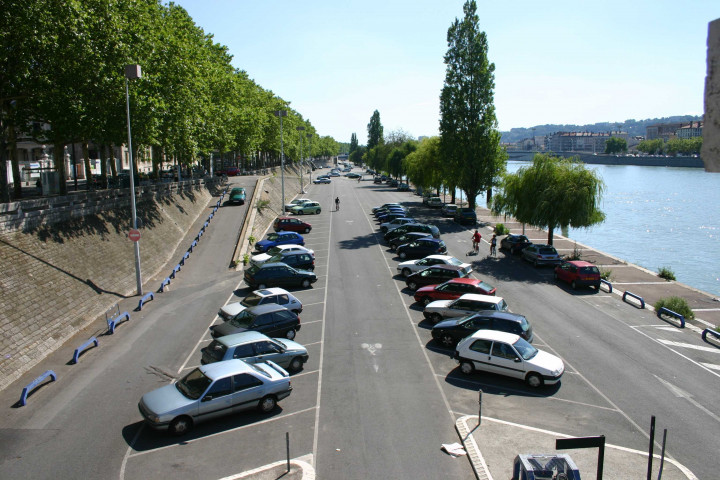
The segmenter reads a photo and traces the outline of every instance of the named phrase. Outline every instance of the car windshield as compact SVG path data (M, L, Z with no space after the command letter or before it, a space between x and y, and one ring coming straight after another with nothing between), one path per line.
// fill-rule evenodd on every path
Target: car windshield
M528 360L534 357L538 353L537 349L525 340L520 337L513 345L518 352L522 357L523 359Z
M267 240L269 240L273 241L278 239L279 237L280 236L276 233L271 233L267 235Z
M590 267L582 267L579 269L580 273L587 274L598 274L599 272L598 268L594 266Z
M175 385L178 391L187 398L193 400L197 400L207 389L212 382L212 380L203 374L198 367L176 383Z
M237 315L234 319L230 321L231 325L238 328L246 328L251 326L255 317L246 310L244 310Z
M462 262L456 258L454 257L449 258L451 259L446 259L446 262L450 265L458 266L462 265Z
M274 247L273 247L267 251L267 254L271 256L274 256L283 251L283 249L277 246L276 246Z
M213 340L206 350L209 356L210 356L216 360L221 361L227 349L225 345L216 340Z
M246 307L253 307L259 304L259 303L262 298L261 296L254 293L250 293L241 303L242 305Z
M547 248L541 248L539 249L539 253L545 255L557 255L557 253L554 248L550 247L545 247Z
M283 263L282 261L284 257L282 254L278 254L274 255L267 260L267 263L276 263L278 262Z

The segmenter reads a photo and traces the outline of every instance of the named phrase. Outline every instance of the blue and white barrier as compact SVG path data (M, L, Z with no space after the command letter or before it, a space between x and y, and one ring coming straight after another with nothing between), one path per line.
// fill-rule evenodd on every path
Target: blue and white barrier
M629 296L639 301L640 303L640 308L643 309L645 308L645 303L644 299L640 296L629 291L625 291L623 295L622 299L625 303L626 297Z
M171 281L172 280L168 277L166 277L161 284L160 288L159 289L159 293L164 293L165 289L165 287L170 285Z
M192 252L194 247L196 247L198 242L197 237L191 244L189 251Z
M154 294L151 292L141 298L139 302L137 310L141 312L144 303L149 300L154 300Z
M720 347L720 333L714 330L712 330L708 328L709 329L704 329L702 333L702 340L715 346ZM713 341L709 341L708 339L708 335L710 335ZM716 340L718 343L714 343Z
M180 265L183 266L184 266L185 262L185 260L189 258L190 256L190 252L188 251L187 250L180 262Z
M176 275L176 273L180 271L181 269L181 267L178 263L173 269L172 273L171 273L169 278L171 279L175 279Z
M608 293L612 293L613 289L611 282L607 281L609 280L601 279L601 285L605 285L608 289Z
M129 321L130 317L129 313L126 311L116 317L107 320L108 326L108 334L113 334L115 330L116 326L124 320ZM141 303L143 301L141 298ZM147 297L147 295L144 297L143 298ZM152 294L147 294L150 295Z
M99 345L98 340L94 336L77 348L75 349L72 361L70 362L73 364L78 364L80 354L92 344L96 347Z
M677 318L680 322L679 328L685 328L685 319L683 315L664 307L662 307L656 311L658 318L664 319L662 315L666 315Z
M28 395L44 380L48 377L51 377L53 382L57 380L57 375L52 370L48 370L34 380L23 388L19 402L19 406L25 406L27 399Z

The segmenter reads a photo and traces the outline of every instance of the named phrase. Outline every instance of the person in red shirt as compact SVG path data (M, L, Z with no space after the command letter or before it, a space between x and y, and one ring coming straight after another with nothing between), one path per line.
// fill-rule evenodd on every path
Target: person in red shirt
M475 230L475 231L472 237L473 247L473 251L478 254L479 248L479 244L480 242L482 237L478 230Z

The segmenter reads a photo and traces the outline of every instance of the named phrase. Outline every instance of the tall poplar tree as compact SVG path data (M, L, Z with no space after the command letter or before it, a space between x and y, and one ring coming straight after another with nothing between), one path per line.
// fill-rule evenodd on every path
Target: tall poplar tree
M368 141L367 145L368 151L383 142L383 127L380 121L380 116L379 111L375 110L370 120L370 122L367 126L368 134Z
M357 137L355 133L352 133L351 136L349 151L349 155L353 153L358 147L358 142Z
M475 208L475 198L481 191L488 190L488 198L494 184L504 170L507 154L500 145L500 134L497 128L493 95L494 83L494 64L489 62L487 56L488 46L486 34L480 30L476 1L470 0L463 5L464 16L462 20L456 19L448 30L447 36L448 48L444 61L447 66L445 81L440 98L441 117L440 122L441 150L457 181L456 185L466 193L471 208Z

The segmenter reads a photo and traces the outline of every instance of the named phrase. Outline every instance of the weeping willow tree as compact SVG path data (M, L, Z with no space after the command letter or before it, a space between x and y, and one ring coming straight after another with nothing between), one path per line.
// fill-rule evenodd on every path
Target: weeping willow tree
M493 198L491 209L495 215L507 214L521 222L538 227L545 227L548 231L548 244L552 245L554 228L586 228L604 221L606 215L598 208L605 186L603 181L576 159L563 159L543 154L536 154L531 166L521 168L517 173L504 175L500 190Z

